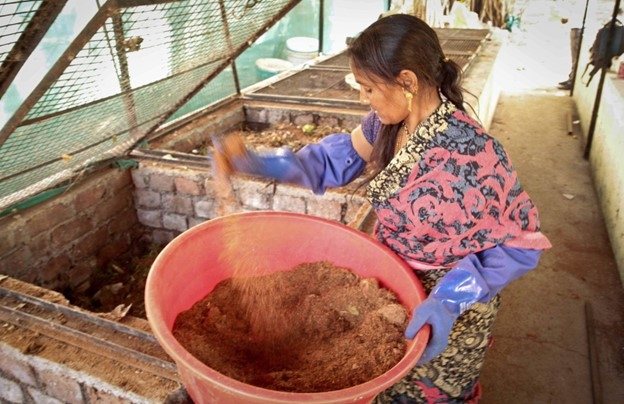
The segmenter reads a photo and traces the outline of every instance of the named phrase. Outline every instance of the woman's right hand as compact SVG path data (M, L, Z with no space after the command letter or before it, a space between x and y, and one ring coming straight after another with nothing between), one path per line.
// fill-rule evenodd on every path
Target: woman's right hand
M248 153L241 136L236 133L232 133L220 136L213 136L212 140L214 148L214 158L216 173L225 177L229 177L233 173L237 171L235 161L237 159L245 159Z

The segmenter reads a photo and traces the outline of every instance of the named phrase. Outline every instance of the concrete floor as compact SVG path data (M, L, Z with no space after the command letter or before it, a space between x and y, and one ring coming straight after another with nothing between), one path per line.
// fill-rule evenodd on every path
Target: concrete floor
M583 157L584 140L580 133L568 134L568 115L575 115L575 105L568 92L557 90L557 83L567 78L570 64L568 28L555 21L543 18L536 12L531 24L525 25L526 31L510 36L508 66L504 69L502 94L489 132L502 141L519 173L522 184L536 202L541 216L543 232L550 238L554 248L545 252L538 268L512 284L502 292L503 302L494 331L494 342L482 371L483 404L515 403L624 403L624 289L614 258L593 185L589 164Z

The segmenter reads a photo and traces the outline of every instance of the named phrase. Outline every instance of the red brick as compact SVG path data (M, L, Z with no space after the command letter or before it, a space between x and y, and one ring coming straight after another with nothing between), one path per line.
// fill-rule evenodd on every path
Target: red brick
M90 233L75 244L72 250L72 254L73 258L78 260L90 257L95 257L100 249L101 249L107 244L109 235L107 228L103 227Z
M70 219L76 213L73 208L58 203L53 204L47 204L39 205L38 211L31 216L27 223L27 231L31 234L36 234L53 229L62 223Z
M139 224L136 211L133 207L122 212L118 215L113 218L112 219L108 226L108 230L109 234L113 234L124 233L131 229L135 229Z
M0 355L0 370L9 375L20 383L31 386L36 386L37 384L34 373L30 366L26 363L18 360L8 353L4 353Z
M14 215L16 216L6 217L0 220L0 234L4 235L0 239L0 257L20 244L27 242L29 240L30 234L26 231L24 218L20 215Z
M183 177L179 177L175 179L175 186L178 193L188 195L202 195L204 192L201 186L201 181Z
M92 276L99 268L96 259L90 259L88 260L82 260L75 263L70 269L65 280L69 287L75 290L86 291L90 285L90 280Z
M64 286L63 276L65 276L71 266L71 260L68 253L63 253L50 259L38 269L40 275L38 281L42 286L50 288L56 288L60 286Z
M131 243L128 237L120 237L116 240L111 240L99 251L97 256L98 260L98 266L103 266L108 265L112 261L120 257L123 253L127 252L129 248Z
M28 250L32 258L29 262L35 262L42 259L46 259L50 257L54 252L51 247L49 233L44 233L34 236L27 245Z
M20 278L26 272L29 267L31 263L31 258L29 254L28 248L25 246L23 246L6 255L0 261L0 273L11 276L16 278Z
M174 177L161 173L153 172L150 177L150 188L157 191L166 192L173 192L175 188L174 185Z
M103 187L106 191L106 196L118 194L120 190L133 186L131 175L129 171L120 171L116 169L105 169L91 175L88 182L83 183L90 187Z
M132 404L132 401L102 390L98 390L97 388L90 386L85 386L85 391L87 398L87 403L108 404Z
M53 248L65 248L73 241L86 234L93 229L93 225L91 219L84 215L75 218L59 226L51 232L51 244Z
M176 213L186 215L193 215L193 205L191 199L187 197L181 196L173 196L167 203L165 203L166 207L166 211L172 213Z
M131 175L129 171L125 171L121 172L117 170L112 170L106 178L106 188L111 196L113 196L119 193L123 190L131 190L134 188L133 185Z
M83 399L81 389L79 383L75 380L68 377L64 377L62 372L46 370L39 371L39 378L44 386L44 392L49 396L57 399L64 403L71 404L83 404Z
M129 195L125 194L121 194L115 197L110 197L102 201L98 206L95 212L94 217L94 223L97 225L101 225L117 215L129 207L133 207L132 199Z
M76 212L81 212L88 208L96 206L101 200L106 192L106 188L105 184L95 183L94 185L87 187L83 187L75 192L75 196L73 201L74 207Z

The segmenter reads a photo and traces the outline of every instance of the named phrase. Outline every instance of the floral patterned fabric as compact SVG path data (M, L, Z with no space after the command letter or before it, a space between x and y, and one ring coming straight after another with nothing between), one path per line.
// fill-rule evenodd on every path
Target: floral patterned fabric
M550 247L550 242L540 231L538 212L529 196L522 188L510 161L501 144L487 133L478 123L445 99L437 110L418 126L405 145L394 157L390 164L371 181L367 188L367 196L377 214L375 233L377 239L392 249L414 269L427 294L454 265L465 256L502 244L517 248L545 249ZM375 398L375 404L402 403L477 403L480 396L479 374L491 339L492 328L500 305L500 296L496 295L490 302L474 304L455 321L446 349L430 362L414 368L401 380ZM373 144L382 124L372 111L362 122L362 129L367 140Z
M448 268L465 256L501 244L518 248L543 249L551 247L549 241L541 232L537 209L528 195L522 188L510 161L501 144L486 133L476 121L447 101L443 101L437 110L418 127L387 167L370 182L367 188L367 196L377 214L378 219L375 231L376 238L386 244L415 269ZM367 139L373 142L380 125L372 112L361 125Z
M447 348L438 356L424 365L415 367L399 381L374 398L373 404L462 404L477 403L481 394L479 379L480 372L487 350L491 343L491 333L500 304L500 296L496 295L489 303L476 303L463 313L454 323ZM450 269L439 269L437 270L415 271L426 293L429 294L431 290Z

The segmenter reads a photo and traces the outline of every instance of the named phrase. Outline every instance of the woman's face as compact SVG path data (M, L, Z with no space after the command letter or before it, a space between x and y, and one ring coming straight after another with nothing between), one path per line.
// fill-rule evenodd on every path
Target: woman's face
M357 82L360 86L360 102L370 105L371 109L377 114L382 123L387 125L401 123L408 115L407 100L401 86L395 83L383 83L381 79L371 80L370 76L364 74L352 66L351 69Z

